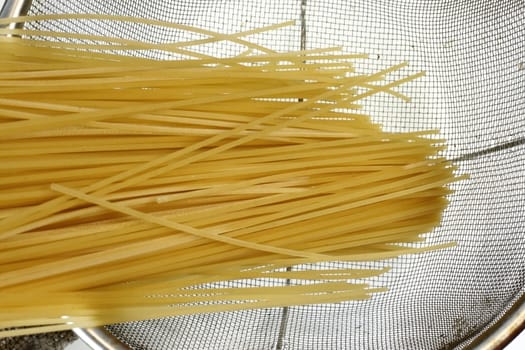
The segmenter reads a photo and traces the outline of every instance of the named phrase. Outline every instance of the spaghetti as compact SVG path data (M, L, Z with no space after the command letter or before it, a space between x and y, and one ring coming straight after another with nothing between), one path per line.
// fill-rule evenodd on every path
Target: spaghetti
M342 54L335 48L280 53L248 41L245 37L293 24L289 22L234 34L224 34L159 21L101 15L49 15L0 20L0 25L12 21L63 20L128 22L194 32L207 37L179 43L146 43L129 39L22 29L1 29L0 34L11 34L15 37L0 37L0 219L0 337L11 336L185 314L368 299L371 294L387 290L362 281L386 273L389 268L368 268L358 262L376 261L455 245L420 246L422 235L438 225L447 202L448 184L464 177L454 175L454 165L439 156L445 141L427 137L434 130L406 133L386 133L360 110L360 101L380 92L410 101L394 88L422 76L423 72L381 84L391 73L404 69L406 62L371 74L356 72L352 62L367 56ZM239 55L222 59L197 52L196 46L227 40L245 47ZM324 262L340 261L346 268L328 268ZM146 56L151 50L163 53L163 61ZM253 284L233 287L238 281L249 281Z

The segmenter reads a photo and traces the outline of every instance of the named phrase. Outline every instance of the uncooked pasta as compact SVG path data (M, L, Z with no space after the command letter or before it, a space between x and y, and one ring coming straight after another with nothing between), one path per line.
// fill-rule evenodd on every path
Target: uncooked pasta
M202 38L180 42L158 43L115 37L26 29L0 29L0 47L0 271L0 337L36 333L185 314L364 300L389 288L372 282L374 277L387 273L392 267L371 267L365 263L454 246L454 242L437 245L424 244L425 235L440 223L450 183L465 177L455 175L455 167L441 155L446 141L436 138L437 130L398 133L386 132L367 115L361 101L375 94L388 94L409 103L410 99L395 88L425 75L420 71L395 80L390 76L408 71L406 61L374 72L358 72L354 63L368 60L365 54L349 54L333 48L279 52L250 41L247 37L293 25L287 22L233 34L224 34L167 22L115 16L69 14L0 19L0 25L13 21L109 21L145 25L199 34ZM243 47L237 54L217 58L198 50L199 45L229 41Z

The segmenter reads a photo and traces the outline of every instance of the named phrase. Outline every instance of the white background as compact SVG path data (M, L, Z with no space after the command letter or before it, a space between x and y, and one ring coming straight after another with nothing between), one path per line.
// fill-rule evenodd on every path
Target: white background
M525 349L525 332L522 332L515 340L504 349L506 350L520 350Z

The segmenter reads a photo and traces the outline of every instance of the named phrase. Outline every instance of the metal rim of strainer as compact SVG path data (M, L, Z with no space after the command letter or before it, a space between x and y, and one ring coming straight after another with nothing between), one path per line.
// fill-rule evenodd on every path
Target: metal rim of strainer
M467 347L469 349L502 349L514 339L519 334L525 329L525 295L522 295L504 314L500 319L477 336ZM96 327L94 328L74 328L73 330L77 335L81 339L94 350L130 350L130 348L123 343L106 329L103 327ZM0 18L13 17L21 16L27 14L31 6L32 0L5 0L0 11Z

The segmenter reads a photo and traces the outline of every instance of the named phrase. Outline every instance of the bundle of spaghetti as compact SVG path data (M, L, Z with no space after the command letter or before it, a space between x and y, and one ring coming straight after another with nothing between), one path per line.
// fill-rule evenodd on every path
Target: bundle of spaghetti
M0 24L51 20L112 21L191 31L207 37L178 43L153 43L113 37L22 29L0 29L0 88L0 310L0 337L186 314L367 299L386 288L370 284L370 278L386 273L390 267L372 268L358 264L453 246L454 242L433 246L423 245L425 234L439 224L450 192L447 184L460 179L451 163L439 156L445 142L430 136L435 130L401 133L385 132L361 111L361 101L379 92L410 100L394 88L423 75L419 72L398 80L388 78L408 65L403 63L372 73L355 72L353 61L366 59L366 55L341 53L335 48L279 53L248 41L245 37L293 25L289 22L234 34L222 34L167 22L101 15L49 15L0 20ZM199 45L228 41L245 46L237 56L215 57L199 53ZM150 52L162 52L162 61L148 56Z

